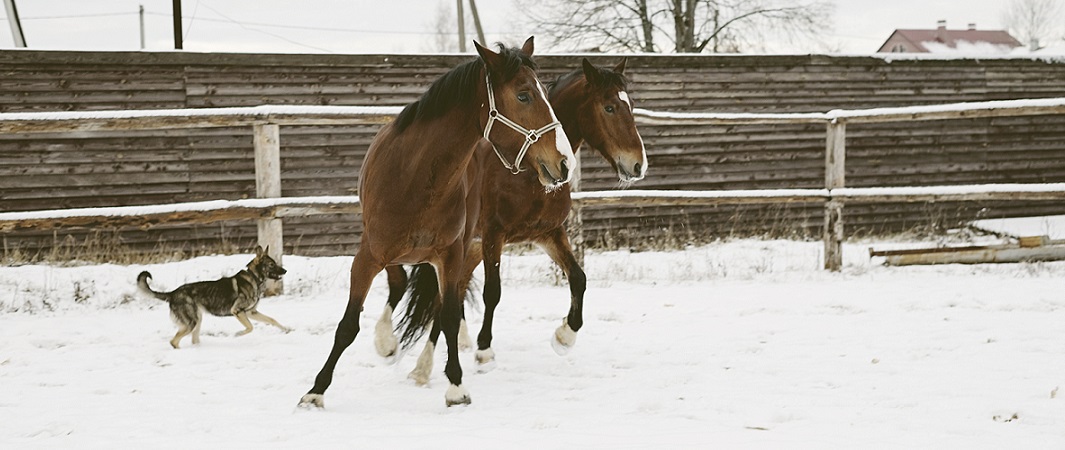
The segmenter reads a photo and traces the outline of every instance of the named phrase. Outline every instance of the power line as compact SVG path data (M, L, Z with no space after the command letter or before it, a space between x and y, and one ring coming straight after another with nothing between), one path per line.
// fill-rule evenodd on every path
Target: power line
M239 26L244 29L261 33L283 40L292 44L329 53L334 53L330 50L301 43L283 36L263 30L251 28L245 24L235 20L229 17L203 2L204 7L214 12L220 16L226 19L230 22Z
M132 15L139 14L136 12L123 12L119 13L105 13L89 14L75 15L53 16L22 17L19 19L24 20L43 20L66 19L86 18L93 17L108 17ZM9 20L5 17L1 17L0 20Z
M241 25L300 30L350 33L373 34L418 35L424 35L428 36L442 34L436 31L416 31L368 29L342 28L290 25L260 22L245 22L233 20L225 20L191 16L183 16L184 19L218 23L227 23ZM104 17L111 17L137 15L139 12L122 12L118 13L105 13L51 16L22 17L21 20L57 20ZM171 18L171 14L153 12L145 10L144 15ZM490 32L494 34L502 34L515 33L514 29L504 32ZM448 32L444 34L456 35L458 32ZM7 17L0 17L0 21L7 21Z
M341 28L308 26L288 25L272 23L254 22L241 22L199 17L195 20L210 22L227 23L237 23L245 25L287 29L293 29L315 31L344 32L353 33L378 34L422 35L436 35L441 33L434 31L405 31L370 29L363 29ZM147 12L145 14L170 17L169 15L157 13ZM490 32L493 34L503 34L515 32L512 30L507 32ZM458 32L448 32L447 34L455 35Z

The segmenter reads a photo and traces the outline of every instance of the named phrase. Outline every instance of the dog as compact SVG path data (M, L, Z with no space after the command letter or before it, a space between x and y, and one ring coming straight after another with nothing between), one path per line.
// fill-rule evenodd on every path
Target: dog
M168 293L154 291L149 286L147 280L153 277L146 271L140 273L137 278L138 287L145 294L168 302L172 318L179 327L177 334L169 341L173 348L177 349L181 339L191 333L193 345L199 344L199 334L204 310L218 317L235 316L245 328L236 335L242 336L251 332L253 327L249 319L274 325L287 333L292 330L283 326L275 320L257 311L257 306L259 302L267 279L279 280L287 271L268 255L269 246L265 252L261 246L256 246L256 255L246 268L233 276L211 281L203 281L186 284Z

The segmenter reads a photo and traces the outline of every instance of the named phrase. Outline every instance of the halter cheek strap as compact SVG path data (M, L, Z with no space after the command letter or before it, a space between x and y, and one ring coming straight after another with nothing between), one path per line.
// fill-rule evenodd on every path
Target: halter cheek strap
M560 121L556 120L536 130L528 130L500 113L496 106L492 85L489 77L486 72L486 82L489 106L487 123L484 129L483 138L492 144L493 149L504 166L514 175L524 171L520 166L523 159L531 145L539 140L542 136L550 131L561 127ZM525 140L513 163L508 162L495 144L491 142L489 135L496 120L525 136Z

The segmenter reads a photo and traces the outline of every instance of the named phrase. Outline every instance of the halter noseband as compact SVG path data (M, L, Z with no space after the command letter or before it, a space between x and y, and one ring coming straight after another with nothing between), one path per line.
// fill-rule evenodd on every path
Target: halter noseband
M517 174L523 171L520 167L521 162L530 146L537 141L545 134L550 131L561 127L560 121L556 120L536 130L528 130L500 113L496 107L492 85L486 70L486 83L487 89L489 110L487 123L484 129L483 136L485 140L492 144L493 149L505 168L511 171L512 174ZM497 147L488 137L496 120L525 136L525 141L520 150L513 164L508 162Z

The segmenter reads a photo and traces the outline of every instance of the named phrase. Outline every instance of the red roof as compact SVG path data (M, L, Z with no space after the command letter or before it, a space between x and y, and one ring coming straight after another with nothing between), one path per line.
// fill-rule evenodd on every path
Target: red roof
M926 52L930 51L922 43L929 42L937 42L956 49L959 41L963 41L971 43L985 43L1012 48L1023 45L1004 30L950 30L943 28L929 30L909 29L897 29L877 52L891 51L884 47L897 35L907 41L916 48Z

